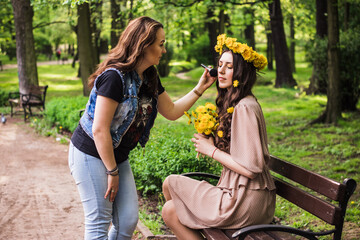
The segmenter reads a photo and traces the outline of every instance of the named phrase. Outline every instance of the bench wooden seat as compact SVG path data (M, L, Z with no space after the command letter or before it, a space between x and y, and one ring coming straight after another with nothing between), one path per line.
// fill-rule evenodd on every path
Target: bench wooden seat
M346 210L349 199L355 190L356 186L356 181L350 178L345 179L342 184L333 180L273 156L272 155L269 164L275 182L277 195L289 201L327 223L333 226L332 230L320 232L313 232L309 230L303 230L277 224L265 224L249 226L238 230L224 230L212 228L206 229L202 229L201 232L207 239L215 240L240 239L252 240L261 239L265 240L286 239L318 239L319 236L332 235L333 240L340 240L341 238ZM186 173L182 175L193 177L203 177L207 178L218 179L218 177L212 174L194 173Z
M26 121L29 116L33 116L32 110L31 109L32 107L36 107L42 110L43 112L45 109L45 102L48 85L44 86L32 86L29 91L29 93L14 92L10 92L8 101L10 105L11 109L11 117L15 114L14 109L17 105L23 109L24 115L24 121Z

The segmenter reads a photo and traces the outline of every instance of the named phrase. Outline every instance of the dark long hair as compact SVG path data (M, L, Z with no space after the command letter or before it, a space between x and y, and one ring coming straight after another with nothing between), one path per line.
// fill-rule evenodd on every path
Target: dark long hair
M228 153L230 152L231 128L232 114L228 113L227 110L230 107L234 107L238 104L240 100L247 96L252 95L253 97L252 89L256 81L256 69L253 64L245 61L241 54L234 53L230 51L233 56L233 81L238 79L239 83L238 87L231 86L229 89L220 89L217 81L216 83L218 94L216 100L216 104L218 111L219 118L220 122L217 131L223 131L223 137L220 137L215 134L215 144L219 149ZM228 52L228 50L221 53Z
M101 63L99 65L97 69L89 78L89 87L92 88L96 77L108 68L115 68L124 72L129 72L134 70L144 56L144 49L153 44L156 40L156 35L158 30L164 26L161 23L149 17L143 16L130 21L128 25L121 35L117 44L109 53L106 59ZM158 78L156 67L152 66L144 71L144 75L149 81L149 90L154 95L157 88Z

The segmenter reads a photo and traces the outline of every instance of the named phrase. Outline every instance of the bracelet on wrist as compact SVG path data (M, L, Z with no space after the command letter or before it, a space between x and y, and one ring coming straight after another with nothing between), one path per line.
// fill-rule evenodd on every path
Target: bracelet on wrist
M112 170L107 170L106 173L108 175L115 176L119 175L119 170L117 166Z
M199 90L193 89L193 92L199 97L203 96L201 95L203 94L198 91Z
M215 148L212 154L212 158L214 158L214 153L217 152L215 151L219 149L215 147Z

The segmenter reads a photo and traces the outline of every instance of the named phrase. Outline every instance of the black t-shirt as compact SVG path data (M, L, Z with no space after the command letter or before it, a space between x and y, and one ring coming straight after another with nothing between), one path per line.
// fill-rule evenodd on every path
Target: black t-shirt
M135 119L122 139L120 144L114 151L115 158L117 163L127 160L129 152L136 146L145 129L146 124L149 119L152 112L152 98L146 90L146 86L144 83L140 88L138 96L139 98L138 110L136 114ZM123 85L119 75L116 71L109 70L101 75L96 82L96 86L98 90L98 95L110 98L120 103L124 95L122 95ZM93 139L90 138L79 124L72 136L71 140L75 147L85 153L95 157L100 158ZM159 79L158 82L158 93L159 95L165 91Z

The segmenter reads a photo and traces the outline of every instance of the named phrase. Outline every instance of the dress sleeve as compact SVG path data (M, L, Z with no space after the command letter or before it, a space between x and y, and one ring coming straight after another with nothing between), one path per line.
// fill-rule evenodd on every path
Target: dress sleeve
M238 104L234 109L231 127L231 144L230 153L233 160L250 171L254 173L262 173L265 163L263 150L261 140L260 132L260 128L257 116L255 112L256 110L245 104Z

